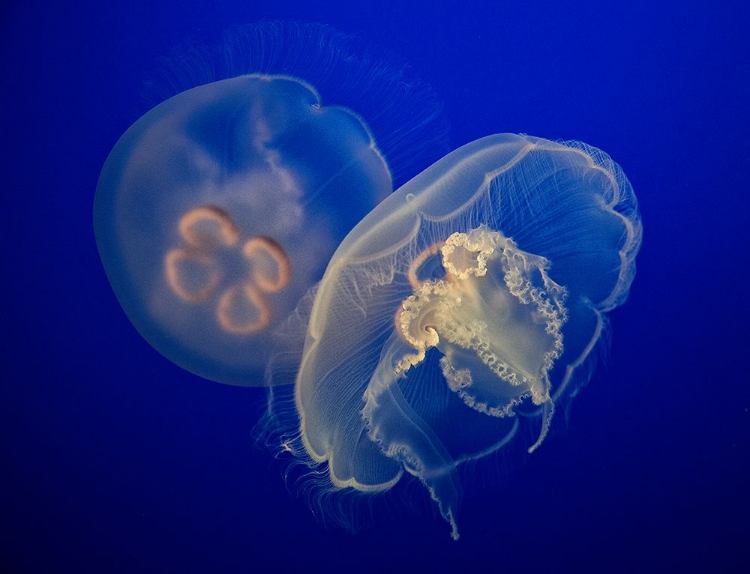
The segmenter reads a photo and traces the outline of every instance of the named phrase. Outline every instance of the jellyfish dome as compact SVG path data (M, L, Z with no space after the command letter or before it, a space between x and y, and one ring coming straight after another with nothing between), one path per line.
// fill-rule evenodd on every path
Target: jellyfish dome
M270 329L290 311L321 274L339 240L356 221L392 191L390 173L365 124L349 109L322 106L314 88L297 79L281 77L249 75L203 85L175 96L150 111L127 131L110 155L100 177L95 204L96 237L106 271L124 309L146 340L175 362L211 379L229 382L262 381Z
M458 538L457 515L462 495L461 470L465 463L488 457L509 443L536 436L523 445L530 453L544 441L557 404L573 397L590 375L589 360L607 326L607 312L625 301L633 278L642 231L634 193L622 170L604 152L578 142L555 142L528 136L502 134L483 138L452 152L389 196L350 232L335 253L314 298L294 395L297 417L297 455L316 470L307 476L313 487L331 493L388 491L404 477L415 477L423 484ZM517 433L521 425L533 425L534 433Z

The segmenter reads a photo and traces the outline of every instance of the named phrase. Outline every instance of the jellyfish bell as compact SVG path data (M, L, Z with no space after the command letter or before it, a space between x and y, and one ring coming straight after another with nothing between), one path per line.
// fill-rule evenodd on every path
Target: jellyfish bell
M119 141L102 171L96 198L97 239L108 275L128 315L149 342L175 362L209 378L239 383L260 378L272 343L266 332L286 316L321 273L351 217L361 216L390 193L392 185L389 171L365 124L347 108L324 108L313 88L298 80L285 77L247 75L201 86L174 96L141 118Z
M331 260L309 311L309 325L294 393L296 435L298 457L316 470L307 475L310 491L369 493L387 491L407 476L422 483L458 538L457 516L462 494L462 467L491 455L530 434L517 432L521 426L531 429L535 437L523 446L531 453L544 442L557 404L572 397L586 381L590 371L585 368L607 325L606 312L625 301L635 272L635 260L642 234L635 196L622 170L604 152L578 142L559 142L502 133L475 141L449 154L385 199L350 232ZM338 522L349 525L356 521L342 504L328 504L322 511L336 513Z
M444 147L445 131L433 93L424 85L410 82L402 70L377 60L370 48L320 25L271 22L233 30L221 45L188 52L200 64L188 67L189 74L174 73L168 84L178 91L139 118L116 143L101 172L94 204L94 230L102 261L119 302L136 328L156 350L181 367L211 380L238 385L265 385L265 366L279 344L275 334L310 287L319 280L338 243L367 212L391 193L395 175L409 172L401 146L411 146L417 139L423 162ZM372 126L354 108L358 104L373 117L373 127L384 136L380 146ZM434 153L423 146L437 143ZM420 113L414 106L428 102ZM320 94L316 81L327 90Z

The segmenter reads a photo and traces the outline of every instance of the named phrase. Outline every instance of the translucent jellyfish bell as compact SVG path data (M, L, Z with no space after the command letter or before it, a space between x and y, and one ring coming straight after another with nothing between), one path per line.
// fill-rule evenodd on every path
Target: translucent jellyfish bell
M462 493L460 465L489 456L512 440L519 441L518 425L533 423L537 438L524 446L531 452L543 442L556 405L585 384L590 370L583 368L606 328L606 312L625 301L635 272L635 257L641 242L641 226L632 187L618 166L603 152L579 142L557 143L533 137L504 134L481 139L454 151L392 194L351 231L334 255L315 296L294 398L299 419L299 455L311 465L327 465L327 477L312 472L309 477L321 490L370 492L388 490L406 474L418 477L458 538L456 517ZM336 504L342 523L355 520Z
M363 121L346 108L324 107L314 89L296 78L249 75L201 86L174 96L142 117L118 142L104 166L97 189L95 215L97 241L108 276L128 316L151 344L176 363L210 379L242 383L255 378L260 383L270 348L269 330L288 315L308 288L318 280L340 238L363 215L392 191L390 173Z
M348 231L393 190L392 174L368 124L354 110L323 101L313 85L297 76L297 72L317 78L337 102L358 102L371 114L393 166L417 137L419 150L444 138L431 91L412 82L348 38L322 25L270 22L233 30L219 47L192 49L177 58L178 63L193 58L197 64L188 68L190 82L204 83L174 95L141 117L118 141L101 171L94 206L95 233L102 261L117 298L135 327L158 351L185 369L217 382L245 385L263 385L265 367L277 344L275 333L311 286L320 280L332 253ZM217 79L213 59L230 67L217 73L230 78ZM395 126L384 119L393 116Z

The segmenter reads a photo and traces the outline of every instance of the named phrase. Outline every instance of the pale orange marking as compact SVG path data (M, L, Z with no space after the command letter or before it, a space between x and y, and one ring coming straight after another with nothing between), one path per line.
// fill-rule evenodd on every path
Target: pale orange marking
M252 260L260 254L264 254L275 262L278 271L276 278L260 273L254 268L253 280L263 291L271 293L280 291L288 284L291 276L291 267L290 262L284 250L280 244L271 238L266 236L257 236L247 241L243 248L243 254L248 260Z
M213 223L219 226L219 233L218 237L223 245L228 246L233 246L238 242L239 236L239 232L231 217L226 211L214 206L202 206L188 211L180 220L178 226L180 235L189 243L197 247L211 247L213 242L207 242L205 237L200 234L196 228L200 223Z
M271 312L261 292L249 282L242 285L236 285L226 290L220 297L217 309L217 318L222 328L231 333L245 335L260 332L269 326L271 319ZM249 302L255 306L258 312L258 320L241 323L236 322L232 314L232 308L236 298L244 297Z
M411 263L407 272L407 276L410 284L415 289L419 288L421 283L417 277L417 272L420 266L431 257L437 254L446 243L441 241L433 244L419 254Z
M212 258L198 251L181 248L177 248L169 251L165 257L165 269L167 282L175 294L186 302L194 303L198 303L205 300L213 291L216 287L220 278L220 274ZM187 289L183 284L180 277L179 264L190 259L211 268L211 273L206 286L201 289L194 291Z

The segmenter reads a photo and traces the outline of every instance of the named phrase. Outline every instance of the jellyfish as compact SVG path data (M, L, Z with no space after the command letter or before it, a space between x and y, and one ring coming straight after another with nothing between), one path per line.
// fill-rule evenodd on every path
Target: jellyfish
M117 142L101 172L94 204L94 228L101 259L118 301L135 327L156 350L178 365L209 380L238 385L266 385L265 367L276 346L275 329L287 318L310 287L319 280L338 243L361 218L392 192L405 152L421 134L420 148L444 137L438 109L428 88L406 78L402 71L374 58L367 47L361 48L351 39L320 25L271 22L231 31L220 46L199 50L192 48L175 59L180 62L192 56L200 65L188 66L188 85L140 117ZM345 104L360 102L384 141L379 145L367 120ZM325 101L308 78L320 81L334 101ZM223 62L221 71L201 62L218 59ZM402 104L410 118L390 106ZM337 93L330 86L343 85L346 93ZM370 99L371 94L381 101L379 109Z
M306 474L308 490L328 494L387 492L403 479L419 480L449 525L453 539L458 538L457 517L462 497L464 469L520 440L529 454L540 446L548 434L556 406L568 403L589 379L592 358L608 327L607 313L627 299L643 230L633 189L619 166L602 151L577 141L555 142L523 135L499 134L474 141L447 155L382 201L342 240L310 302L308 327L293 396L296 430L288 432L284 447L314 470ZM345 524L355 519L346 513L355 505L333 504L322 511L340 513L336 520ZM272 395L270 408L283 411L283 401Z

